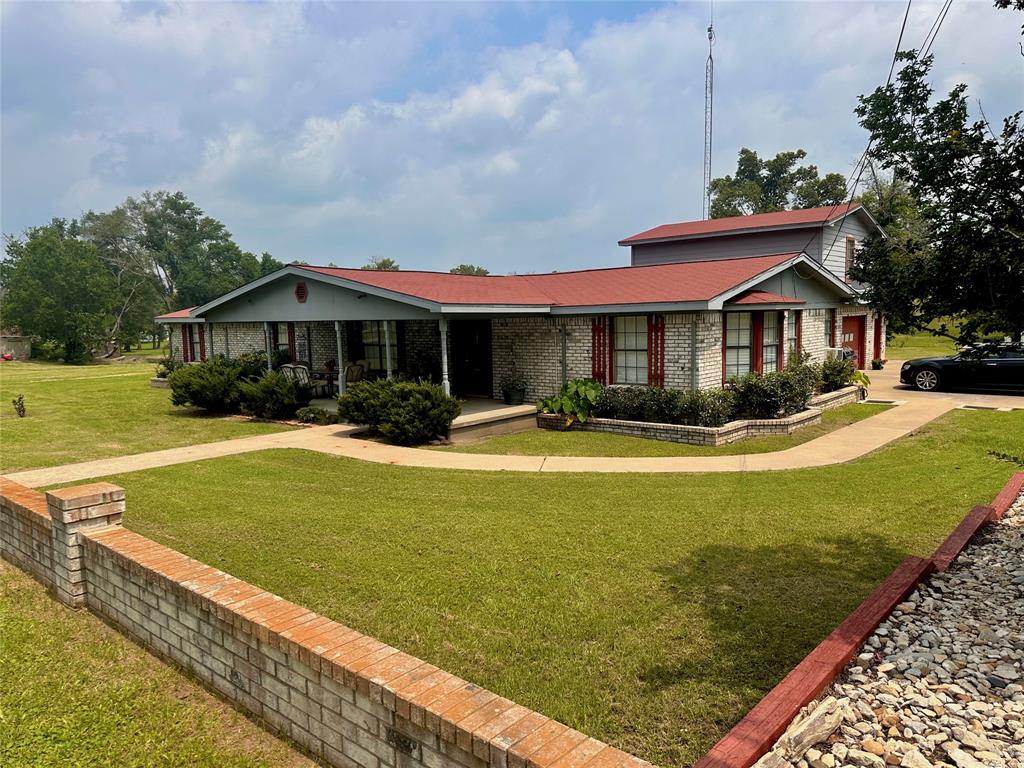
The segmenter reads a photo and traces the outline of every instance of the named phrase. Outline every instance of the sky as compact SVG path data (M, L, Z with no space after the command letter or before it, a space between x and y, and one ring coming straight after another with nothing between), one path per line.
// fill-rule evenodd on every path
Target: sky
M166 3L0 2L0 229L8 234L88 210L106 210L145 190L180 190L228 228L242 248L288 261L358 266L375 257L392 257L406 269L444 269L470 262L503 274L626 264L629 254L616 241L661 223L701 218L704 82L710 2L680 3ZM802 147L821 172L850 173L868 140L852 112L859 96L885 81L906 5L898 2L720 2L714 4L715 48L714 175L732 172L741 146L766 155ZM993 122L1024 106L1024 59L1018 49L1021 19L1015 12L994 10L989 0L955 0L936 41L933 82L940 93L962 81ZM941 6L938 1L913 0L903 48L919 47Z

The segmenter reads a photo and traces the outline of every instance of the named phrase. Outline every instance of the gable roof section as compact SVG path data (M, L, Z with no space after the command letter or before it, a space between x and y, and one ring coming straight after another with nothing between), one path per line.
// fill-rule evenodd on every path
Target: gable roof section
M641 243L740 233L759 230L797 228L818 226L833 222L859 210L870 216L860 203L845 203L837 206L827 206L814 208L693 221L661 225L619 241L619 245L631 245Z
M644 309L720 309L726 301L750 291L743 303L758 303L755 295L770 295L770 303L792 303L800 300L750 289L767 278L796 265L805 265L844 298L854 296L853 290L803 253L787 253L737 258L511 276L480 276L418 271L377 271L292 264L201 306L159 316L161 322L178 322L197 317L246 293L288 275L307 278L425 308L435 313L514 312L569 314L589 309L593 311L636 311Z
M729 304L742 305L785 304L802 304L807 303L802 299L785 296L767 291L759 290L749 290L742 293L738 296L729 300Z

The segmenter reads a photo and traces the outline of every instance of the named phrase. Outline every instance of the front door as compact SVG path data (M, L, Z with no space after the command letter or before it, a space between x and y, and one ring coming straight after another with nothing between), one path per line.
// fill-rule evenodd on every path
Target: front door
M842 347L853 350L856 355L857 368L863 370L865 366L865 322L866 316L862 315L844 316L842 320Z
M468 319L450 321L450 329L452 350L452 366L451 377L453 394L463 397L475 396L491 398L493 393L492 374L492 352L491 323L490 319Z

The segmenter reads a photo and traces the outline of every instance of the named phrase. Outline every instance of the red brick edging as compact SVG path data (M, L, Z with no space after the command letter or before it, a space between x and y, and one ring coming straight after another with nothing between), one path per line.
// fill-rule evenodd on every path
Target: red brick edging
M984 525L1003 516L1024 489L1024 471L1014 475L989 506L976 506L940 545L930 558L907 557L879 587L809 654L703 757L695 763L694 768L748 768L771 749L803 707L818 697L844 669L860 648L899 603L903 602L916 586L934 570L945 571Z

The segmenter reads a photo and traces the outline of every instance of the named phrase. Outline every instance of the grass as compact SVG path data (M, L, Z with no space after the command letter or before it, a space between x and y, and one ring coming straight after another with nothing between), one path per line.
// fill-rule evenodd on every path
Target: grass
M973 505L990 501L1017 467L991 453L1024 454L1024 412L955 412L899 441L849 464L782 472L670 475L530 474L447 471L380 465L296 450L272 450L108 478L127 489L127 527L369 634L660 765L692 763L843 618L908 554L928 554Z
M752 454L784 450L814 439L840 428L888 410L891 406L876 404L853 404L825 411L819 424L801 428L792 435L752 438L717 447L691 445L598 432L571 431L565 432L537 429L489 438L469 444L461 444L438 449L466 453L543 456L631 457L638 456L702 456Z
M11 565L0 563L0 765L64 768L106 766L245 766L311 766L315 765L208 693L202 687L151 656L86 612L72 611L54 602L39 584Z
M12 361L0 363L0 471L8 472L63 464L279 431L287 428L280 425L204 416L193 410L172 407L169 400L169 390L152 388L149 383L155 368L146 363L69 366L60 364ZM24 394L27 416L18 419L10 402L19 394Z
M924 332L895 335L887 344L886 355L891 360L908 360L923 357L946 356L955 354L957 350L955 345L951 339L934 335Z

